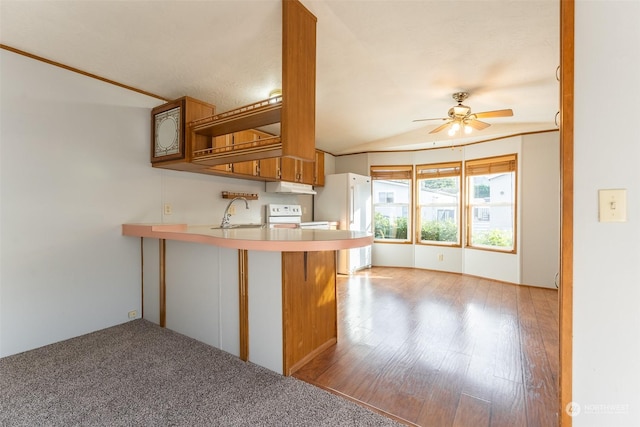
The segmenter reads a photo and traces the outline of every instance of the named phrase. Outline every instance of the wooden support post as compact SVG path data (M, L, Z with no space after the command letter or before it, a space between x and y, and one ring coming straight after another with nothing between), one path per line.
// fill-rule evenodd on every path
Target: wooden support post
M166 267L165 261L166 255L166 239L159 239L159 269L160 267L159 276L159 318L160 326L165 328L166 324L166 275L165 277Z
M238 250L239 272L239 321L240 359L244 361L248 361L249 355L249 342L248 297L248 250Z

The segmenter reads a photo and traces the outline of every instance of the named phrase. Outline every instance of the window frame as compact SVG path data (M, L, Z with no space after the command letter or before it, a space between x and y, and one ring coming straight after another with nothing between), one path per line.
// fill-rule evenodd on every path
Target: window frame
M408 203L381 203L377 202L377 198L371 198L375 201L372 204L372 227L374 231L374 243L409 244L413 244L413 233L414 221L412 211L414 204L414 198L413 189L414 185L413 172L414 168L413 165L372 165L370 168L370 174L372 181L372 191L375 189L375 180L384 180L388 181L395 180L407 180L408 184ZM404 239L395 239L377 238L375 231L375 223L376 207L385 205L390 206L407 206L407 237Z
M416 165L414 178L415 186L415 238L416 244L427 245L453 247L462 247L463 225L463 220L462 209L464 194L463 176L462 175L463 165L462 161L448 162ZM450 203L444 204L422 204L420 198L421 184L421 180L440 178L445 178L448 177L458 177L458 199L456 208L457 212L455 220L457 228L457 239L455 242L447 241L422 240L422 207L427 206L436 208L439 206L450 206L454 205Z
M465 161L464 167L465 173L466 194L465 198L466 202L466 222L465 226L466 230L465 248L513 254L517 254L517 242L518 234L517 230L518 208L517 204L518 198L518 155L515 153L504 155L476 159ZM508 206L512 207L512 247L505 249L503 247L486 245L476 245L472 244L473 222L474 208L478 208L496 206ZM508 204L504 202L482 204L472 203L474 189L471 184L472 177L478 176L499 174L500 173L513 173L513 193L512 202Z

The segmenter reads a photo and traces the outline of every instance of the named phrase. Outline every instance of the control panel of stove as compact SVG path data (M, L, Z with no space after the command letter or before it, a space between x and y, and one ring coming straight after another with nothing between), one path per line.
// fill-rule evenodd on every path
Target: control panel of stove
M302 217L302 210L300 205L273 204L267 204L267 217L281 217L283 216L288 217L293 216Z

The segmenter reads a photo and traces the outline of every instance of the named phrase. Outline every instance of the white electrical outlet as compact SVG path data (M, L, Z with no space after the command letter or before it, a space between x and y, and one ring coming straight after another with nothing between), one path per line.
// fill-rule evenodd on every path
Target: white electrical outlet
M438 261L442 262L443 260L444 262L444 254L440 253L439 255L438 253Z
M172 213L172 205L169 203L165 203L163 206L163 211L164 215L171 215Z
M138 316L137 311L138 310L132 310L128 312L128 318L130 319L134 319Z

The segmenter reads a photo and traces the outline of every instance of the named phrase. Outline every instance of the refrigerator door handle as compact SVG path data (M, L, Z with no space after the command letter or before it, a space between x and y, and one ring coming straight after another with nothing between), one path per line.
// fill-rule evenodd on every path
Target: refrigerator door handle
M350 226L354 224L355 218L355 186L351 185L353 186L350 186L350 203L349 210L350 208L349 216Z

